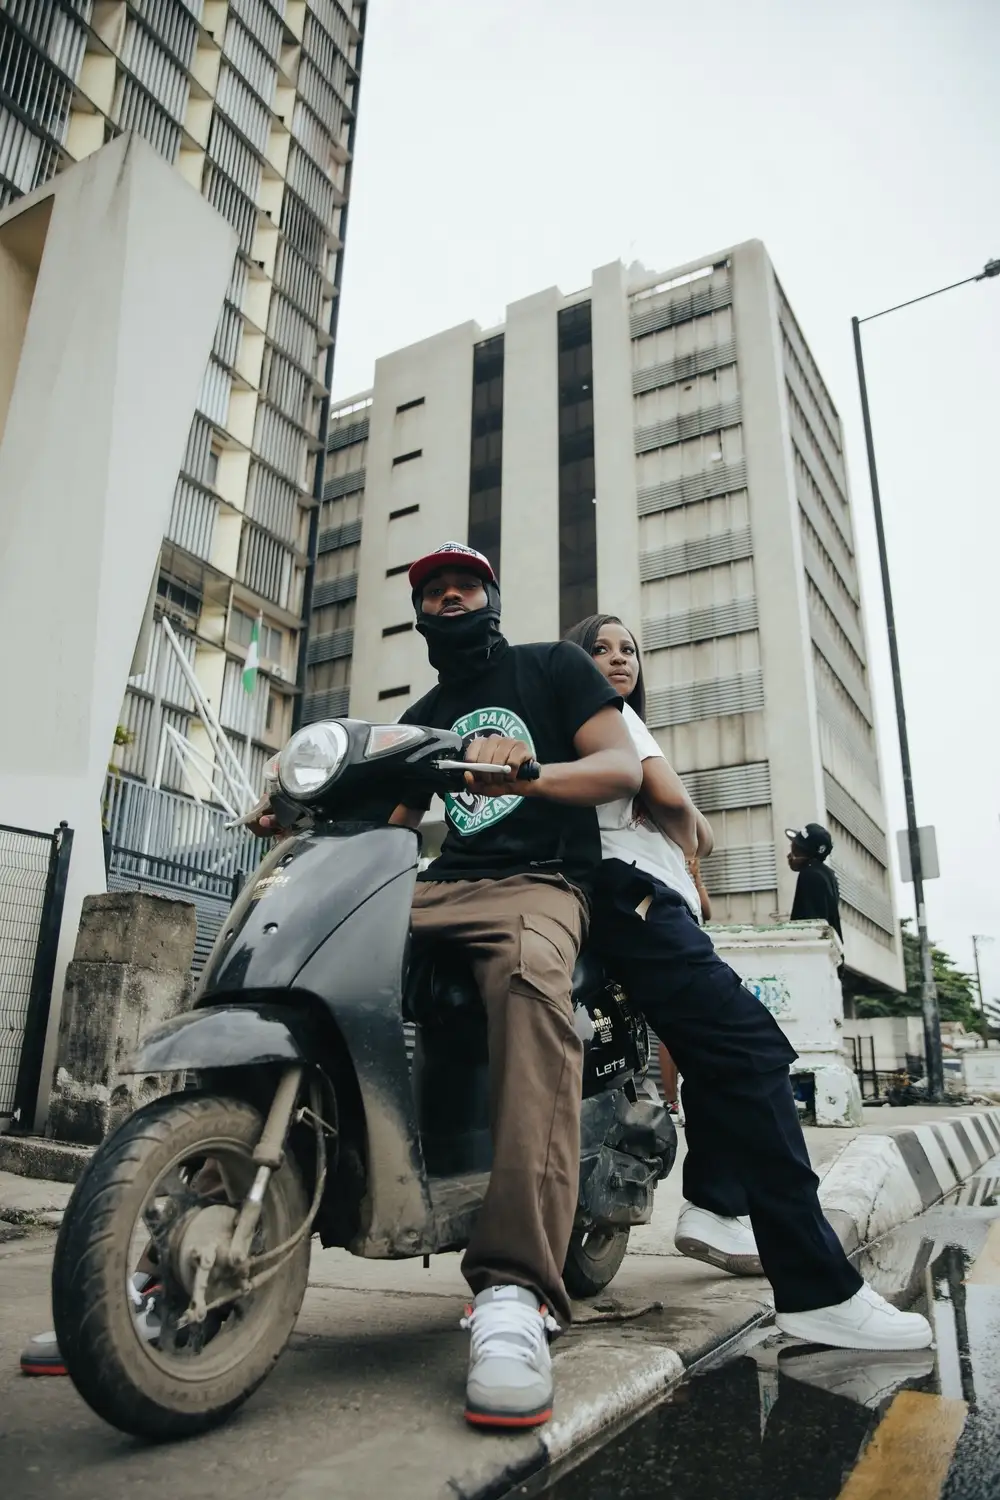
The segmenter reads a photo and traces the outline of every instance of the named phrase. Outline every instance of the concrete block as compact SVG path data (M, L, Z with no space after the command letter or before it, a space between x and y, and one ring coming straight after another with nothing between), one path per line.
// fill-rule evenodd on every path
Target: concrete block
M194 906L141 892L127 892L86 898L77 955L67 968L55 1073L47 1129L48 1135L76 1143L97 1144L140 1105L174 1086L171 1076L119 1076L119 1070L147 1031L183 1010L190 996L190 966L197 929Z
M123 892L87 896L83 901L81 921L74 953L73 963L120 964L173 973L190 963L196 935L196 910L192 903L143 892Z

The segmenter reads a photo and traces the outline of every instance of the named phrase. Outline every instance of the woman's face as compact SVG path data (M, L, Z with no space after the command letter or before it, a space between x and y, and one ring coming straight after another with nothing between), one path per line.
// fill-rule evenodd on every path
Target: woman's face
M618 623L608 623L603 626L595 640L592 650L592 656L599 669L613 685L624 699L628 699L635 688L638 680L639 666L635 642L626 628Z

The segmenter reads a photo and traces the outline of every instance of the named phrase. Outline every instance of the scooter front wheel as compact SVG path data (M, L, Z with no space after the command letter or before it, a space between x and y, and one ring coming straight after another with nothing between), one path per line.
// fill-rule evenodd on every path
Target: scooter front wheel
M309 1266L309 1239L306 1235L267 1282L212 1309L227 1285L213 1269L200 1290L207 1313L198 1321L190 1319L192 1265L204 1264L204 1250L225 1238L255 1177L252 1154L264 1124L258 1111L239 1099L185 1093L153 1102L129 1118L95 1153L72 1195L58 1237L52 1279L54 1324L61 1353L77 1390L99 1416L126 1433L153 1439L188 1437L218 1424L247 1399L268 1374L287 1343L304 1296ZM270 1179L250 1251L252 1258L284 1244L306 1220L308 1201L296 1164L288 1157ZM147 1270L153 1290L138 1307L131 1279L138 1268Z
M563 1275L565 1285L571 1297L579 1299L596 1295L605 1289L619 1270L626 1253L630 1233L629 1228L608 1227L584 1231L574 1231L567 1254Z

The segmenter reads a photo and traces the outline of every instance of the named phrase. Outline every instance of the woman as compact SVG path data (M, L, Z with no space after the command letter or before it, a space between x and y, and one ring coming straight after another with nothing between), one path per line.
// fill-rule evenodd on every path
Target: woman
M640 796L598 808L604 858L593 905L590 940L674 1057L683 1077L689 1153L683 1183L688 1200L678 1223L676 1242L682 1252L735 1272L755 1272L759 1263L773 1286L778 1329L788 1335L842 1348L897 1349L928 1347L931 1327L920 1315L899 1312L860 1280L823 1215L787 1072L795 1054L774 1019L716 953L700 921L700 901L685 862L710 846L711 832L643 722L644 692L636 640L617 617L599 614L580 622L567 636L586 649L626 702L623 714L643 764ZM746 1195L754 1232L735 1218L734 1193Z
M639 649L628 629L614 616L594 615L574 626L566 636L586 650L606 677L617 687L625 701L624 716L643 764L643 789L633 803L625 800L598 809L605 858L632 864L640 854L643 865L683 898L696 920L703 921L710 915L709 897L701 880L698 860L712 851L713 837L709 824L694 807L679 776L671 768L645 726L645 693ZM760 1275L761 1267L749 1221L745 1194L726 1166L706 1150L700 1129L687 1130L687 1151L683 1169L684 1207L678 1222L674 1243L683 1254L723 1267L734 1274ZM667 1103L680 1105L678 1069L666 1046L660 1041L660 1066Z

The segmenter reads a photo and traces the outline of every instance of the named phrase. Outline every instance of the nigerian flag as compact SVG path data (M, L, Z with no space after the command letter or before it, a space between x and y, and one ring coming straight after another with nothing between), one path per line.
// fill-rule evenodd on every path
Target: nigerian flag
M251 695L254 693L259 663L259 645L260 627L262 616L262 612L254 622L242 677L243 685L246 692Z

